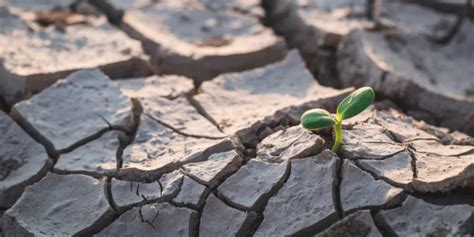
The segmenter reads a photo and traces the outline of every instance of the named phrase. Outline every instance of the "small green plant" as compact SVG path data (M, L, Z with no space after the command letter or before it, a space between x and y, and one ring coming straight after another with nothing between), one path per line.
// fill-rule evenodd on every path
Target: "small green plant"
M362 87L353 92L343 100L339 104L335 115L331 114L326 110L317 108L306 111L301 117L301 122L304 128L310 130L315 130L328 127L333 126L335 135L334 143L332 149L333 152L337 153L341 147L342 141L342 122L344 119L348 119L360 113L373 103L375 94L372 88L368 87Z

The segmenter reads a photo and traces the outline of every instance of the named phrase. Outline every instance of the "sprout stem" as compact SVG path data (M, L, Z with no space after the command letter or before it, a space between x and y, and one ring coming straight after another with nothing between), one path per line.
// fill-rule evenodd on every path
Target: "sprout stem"
M333 126L334 128L335 135L335 139L334 144L331 150L335 153L339 153L338 152L341 146L342 142L342 121L337 121L337 123Z

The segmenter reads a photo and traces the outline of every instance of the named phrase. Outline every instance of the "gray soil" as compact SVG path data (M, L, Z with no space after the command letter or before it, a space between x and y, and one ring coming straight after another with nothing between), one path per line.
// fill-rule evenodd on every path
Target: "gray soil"
M440 46L427 36L438 37L455 16L415 5L383 1L382 20L377 23L364 19L364 1L294 1L220 0L154 1L150 0L110 1L39 0L32 4L19 0L0 0L0 232L0 236L369 236L474 236L474 140L473 135L472 60L472 23L468 19L450 44ZM358 86L373 86L378 100L360 115L344 122L342 149L336 154L330 151L333 141L331 129L308 131L301 126L299 118L307 109L322 108L334 113L339 102Z

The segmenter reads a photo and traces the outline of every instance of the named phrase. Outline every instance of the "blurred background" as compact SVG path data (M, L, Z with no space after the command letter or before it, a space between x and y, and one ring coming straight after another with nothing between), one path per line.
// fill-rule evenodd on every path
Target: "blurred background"
M424 198L446 198L441 204L463 203L472 206L474 111L474 9L472 0L0 0L0 236L32 235L89 236L101 232L103 236L118 236L131 221L130 237L140 232L186 235L206 231L243 233L243 226L252 224L251 233L264 221L263 212L269 210L280 219L266 222L280 235L279 228L301 235L310 229L313 234L327 227L326 215L343 217L340 190L345 190L351 205L360 201L372 209L364 214L369 220L382 206L378 200L388 200L390 193L407 193ZM323 157L321 164L312 161L291 167L288 160L323 155L333 142L331 128L309 132L300 126L300 116L308 109L321 108L334 113L339 102L357 87L370 86L375 90L376 102L365 112L343 123L345 132L354 132L345 138L341 158L356 171L361 158L379 165L384 174L371 175L362 170L346 174L339 159ZM443 235L458 230L444 227L462 225L472 233L472 210L463 205L449 210L435 207L419 209L404 205L408 212L402 217L394 215L394 226L411 226L414 234L434 229ZM261 183L234 177L237 186L257 190L253 194L245 188L228 188L233 197L258 196L253 203L233 206L214 197L220 184L242 170L248 179L268 180L268 191L262 191ZM265 210L269 197L274 198L291 176L297 177L281 200ZM255 167L247 176L248 160L268 167L268 172ZM340 189L341 177L349 177L349 189ZM283 225L301 222L306 226L292 230ZM326 226L316 231L314 213ZM259 216L253 224L247 221L255 210ZM234 212L239 212L241 224L237 223ZM154 229L153 222L166 226Z
M474 57L473 19L474 13L472 2L468 0L431 1L423 0L231 0L110 0L106 1L92 0L1 0L0 92L2 106L7 110L13 104L42 90L75 70L98 67L113 79L124 79L169 74L185 76L192 79L197 90L203 81L210 80L223 73L243 71L264 66L283 59L289 49L297 49L302 56L307 67L321 85L338 88L373 86L379 98L388 98L408 114L432 124L473 133Z

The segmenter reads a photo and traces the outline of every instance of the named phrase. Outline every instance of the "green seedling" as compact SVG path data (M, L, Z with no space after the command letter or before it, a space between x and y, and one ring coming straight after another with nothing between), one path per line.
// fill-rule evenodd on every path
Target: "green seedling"
M342 122L344 119L348 119L355 116L363 111L374 102L375 93L371 87L362 87L351 93L351 94L341 101L337 108L336 114L331 114L326 110L317 108L306 111L301 117L301 122L304 128L313 131L315 130L332 126L334 130L335 137L333 146L331 150L335 153L339 152L342 142Z

